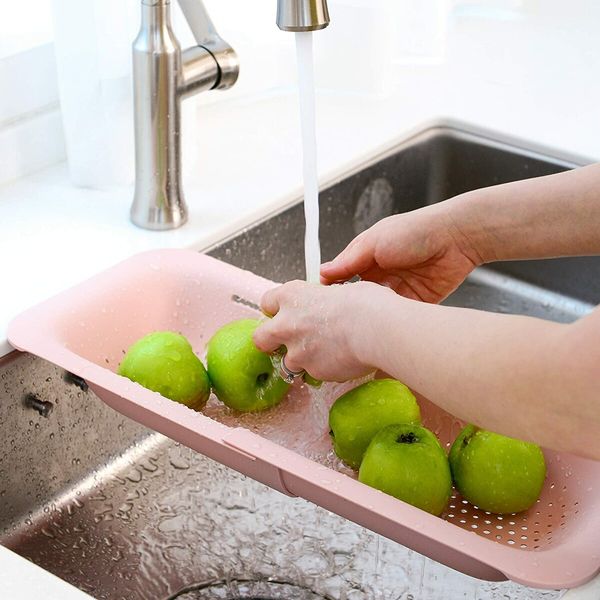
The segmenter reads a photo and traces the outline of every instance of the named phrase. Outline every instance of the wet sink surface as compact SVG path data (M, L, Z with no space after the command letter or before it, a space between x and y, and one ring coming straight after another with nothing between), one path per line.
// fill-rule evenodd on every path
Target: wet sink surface
M535 600L559 598L557 593L526 590L512 583L485 583L463 576L303 500L288 498L135 424L103 405L93 394L64 379L64 374L52 365L27 355L0 366L0 444L0 525L3 544L98 598L132 600L177 598L347 599L422 599ZM455 130L440 128L425 132L359 172L321 192L323 260L332 258L352 237L382 217L436 202L476 187L561 171L571 165ZM449 300L449 304L526 314L567 322L589 311L600 299L600 260L589 258L510 263L477 270ZM277 281L303 277L303 222L301 206L297 204L210 250L212 255ZM23 397L31 392L54 406L48 417L40 416Z

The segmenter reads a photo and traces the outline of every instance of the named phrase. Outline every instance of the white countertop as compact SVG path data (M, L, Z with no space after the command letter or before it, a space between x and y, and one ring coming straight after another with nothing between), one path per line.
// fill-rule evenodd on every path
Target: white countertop
M424 123L442 119L458 120L572 155L600 157L600 51L597 40L600 4L581 0L567 3L555 0L504 1L520 10L502 10L502 0L494 1L495 10L482 10L475 1L456 11L449 32L446 60L440 64L398 64L386 72L386 90L358 93L360 80L333 90L318 90L317 109L320 179L325 185L397 143ZM189 223L177 231L159 233L141 230L130 224L128 216L133 187L127 186L101 191L71 187L65 165L60 165L0 188L0 245L3 287L0 296L0 356L11 350L4 333L9 320L25 308L137 252L156 247L204 247L301 197L301 171L297 106L294 90L284 86L269 90L256 88L251 94L227 98L227 93L198 105L199 155L193 175L184 177L184 188L190 211ZM0 554L0 574L11 569L4 552ZM289 61L290 51L281 59Z
M36 599L53 600L90 600L90 596L51 574L41 569L34 564L5 548L0 545L0 589L5 600L32 600Z

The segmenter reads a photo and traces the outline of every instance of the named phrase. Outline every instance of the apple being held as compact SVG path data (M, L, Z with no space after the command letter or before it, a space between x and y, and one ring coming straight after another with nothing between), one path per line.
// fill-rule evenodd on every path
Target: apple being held
M255 412L264 410L274 406L280 402L290 387L281 377L276 370L269 355L257 349L251 337L261 321L254 319L242 319L230 323L218 330L208 343L207 362L208 373L215 393L221 402L233 409L246 412Z
M387 425L408 423L420 424L420 411L414 395L403 383L393 379L378 379L362 384L339 397L331 407L329 416L330 433L336 455L353 469L358 469L367 447L377 432Z
M178 333L165 331L150 333L133 344L128 350L118 368L119 374L174 401L181 403L197 411L203 408L210 394L210 382L204 366L193 350L187 339Z
M531 507L539 497L546 474L546 467L543 454L539 446L481 429L473 425L467 425L453 443L449 456L450 464L455 485L465 499L485 511L496 513L518 513Z
M446 455L435 435L430 431L418 425L401 424L386 426L374 436L365 453L359 471L359 480L364 483L435 515L439 515L447 505L452 489L451 475Z

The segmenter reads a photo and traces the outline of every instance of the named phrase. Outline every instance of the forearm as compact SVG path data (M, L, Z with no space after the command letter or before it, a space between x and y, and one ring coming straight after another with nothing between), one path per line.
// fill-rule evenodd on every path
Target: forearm
M467 309L430 305L386 294L383 306L379 305L362 346L365 361L395 377L457 417L502 434L532 441L546 447L577 453L600 459L600 382L594 357L585 352L578 325L563 325L526 317L496 314Z
M600 254L600 163L563 173L490 187L463 194L443 203L445 213L475 248L483 262L556 256Z

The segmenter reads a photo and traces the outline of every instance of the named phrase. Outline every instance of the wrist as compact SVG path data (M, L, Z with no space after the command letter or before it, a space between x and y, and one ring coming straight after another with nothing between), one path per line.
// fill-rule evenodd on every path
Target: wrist
M356 313L355 326L351 329L349 341L352 353L357 361L369 368L376 369L383 369L385 364L384 352L390 348L386 335L391 317L398 308L397 304L405 300L389 288L371 282L360 282L356 284L370 288L367 293L363 294Z
M467 192L443 202L439 205L446 221L446 225L465 256L469 257L476 266L499 260L493 237L490 233L492 227L489 220L492 215L489 209L487 211L482 196L485 192L481 190L476 190L471 192Z

